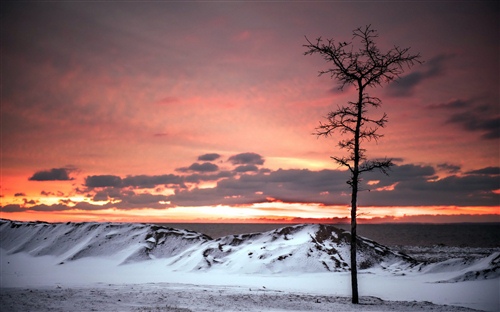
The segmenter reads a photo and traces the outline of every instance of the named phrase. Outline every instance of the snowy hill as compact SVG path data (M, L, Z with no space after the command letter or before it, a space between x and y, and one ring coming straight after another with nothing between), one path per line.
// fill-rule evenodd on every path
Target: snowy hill
M0 220L0 247L10 254L27 253L33 256L56 256L60 264L88 257L111 258L123 264L154 259L165 259L169 268L180 271L204 271L221 270L225 272L246 273L264 273L349 271L349 251L350 233L329 225L299 225L286 227L269 232L227 236L214 240L203 234L191 231L145 224L121 223L64 223L20 222ZM358 262L361 269L376 267L401 266L406 267L418 264L415 260L404 254L397 252L368 239L360 238Z
M349 255L350 233L329 225L314 225L308 224L285 227L270 232L226 236L202 245L200 249L190 249L184 252L192 260L179 265L180 269L197 270L221 270L225 272L252 273L269 273L343 271L349 271ZM386 266L395 265L407 267L417 263L411 258L367 239L360 238L358 261L360 268L370 268L381 265ZM177 265L176 261L172 265Z
M454 259L430 263L421 262L366 238L358 238L359 276L364 305L354 307L349 304L350 289L349 258L350 233L329 225L303 225L289 226L267 232L227 236L215 239L196 232L147 224L105 223L66 223L18 222L0 219L0 301L11 311L38 311L71 310L78 306L81 310L120 311L159 310L172 307L171 311L222 311L226 310L263 311L357 311L360 306L367 311L468 311L467 307L489 311L499 311L500 250L496 250L487 257ZM427 301L437 304L451 304L454 306L436 306Z
M62 263L88 257L109 257L120 260L120 264L150 259L171 257L177 255L187 248L194 248L212 239L208 236L194 232L142 224L100 223L56 223L34 222L20 222L0 220L0 247L10 254L24 252L34 256L57 256Z

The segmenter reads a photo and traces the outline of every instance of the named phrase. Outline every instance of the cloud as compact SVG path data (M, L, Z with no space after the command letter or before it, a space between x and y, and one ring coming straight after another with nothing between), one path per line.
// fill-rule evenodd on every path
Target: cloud
M446 163L441 163L443 164L438 164L437 167L439 169L448 172L446 173L450 173L454 174L460 172L461 168L459 165L455 165Z
M38 204L34 201L25 201L23 205L15 204L11 204L0 207L0 211L5 212L41 211L46 212L66 211L77 209L91 211L109 209L111 208L124 210L133 209L141 209L145 208L160 209L170 208L174 206L167 202L167 196L160 194L153 194L146 192L137 193L129 190L113 188L106 188L95 193L93 201L109 201L106 203L97 205L87 202L74 202L68 199L59 201L59 203L50 205L44 204Z
M121 177L113 175L94 175L92 176L87 176L85 179L85 186L90 188L105 187L118 187L122 186L122 181Z
M388 176L379 171L375 171L364 174L363 177L366 180L378 180L381 182L375 186L379 187L382 186L387 186L407 181L426 181L431 180L437 178L436 174L436 170L431 166L427 166L410 164L405 164L401 165L396 165L391 167Z
M466 174L477 175L493 175L497 176L500 175L500 167L487 167L485 168L479 169L466 172Z
M64 193L60 191L55 192L51 192L43 190L40 193L40 195L47 196L57 196L61 197L64 196Z
M100 188L111 187L120 188L124 187L145 188L153 188L159 185L175 186L180 187L185 187L184 182L184 178L180 176L172 174L165 174L163 175L131 175L124 178L113 175L99 175L87 176L85 179L85 186L89 188Z
M346 183L347 177L344 172L333 170L312 171L305 169L300 170L296 169L286 170L280 169L276 171L266 172L260 172L256 174L243 174L239 177L233 177L220 180L214 188L204 189L178 190L169 199L173 204L181 206L192 206L225 204L229 205L248 204L258 202L265 202L270 198L287 202L306 202L345 203L347 200L339 195L346 189ZM330 195L321 195L321 193L326 194Z
M155 209L163 208L167 208L173 206L169 204L165 204L167 201L167 196L159 194L141 193L138 194L134 192L125 192L120 196L121 202L116 204L115 203L115 207L119 209L145 208L157 208Z
M198 157L198 161L213 161L218 159L222 156L216 153L206 153L208 154L201 155Z
M28 180L33 181L63 181L74 180L74 178L70 178L69 175L70 172L75 170L76 169L68 168L52 168L54 169L38 171L33 174Z
M180 176L172 174L165 174L163 175L142 175L128 176L122 180L122 186L126 187L131 186L137 188L152 188L159 185L177 186L184 187L184 179Z
M213 174L199 174L197 173L189 175L184 177L184 181L190 183L199 183L203 181L217 181L223 178L227 178L235 176L235 172L229 171L220 171L220 172Z
M177 206L232 205L240 205L263 202L278 201L293 203L318 203L326 205L345 205L350 203L350 189L345 182L349 177L347 172L336 170L329 170L313 171L306 169L280 169L275 171L246 174L220 179L214 188L199 188L176 190L174 194L168 197L168 201ZM487 175L453 175L439 180L436 174L436 169L431 166L406 164L393 166L389 177L379 172L366 173L363 178L359 195L359 206L399 206L444 205L470 206L483 205L488 206L497 205L500 196L493 191L499 189L497 177ZM451 166L445 167L454 170L459 168ZM371 181L378 181L375 185L367 183ZM485 172L491 172L488 168Z
M70 200L62 200L58 204L48 205L26 200L23 205L8 205L2 208L2 212L37 211L89 210L118 209L139 209L143 208L162 209L175 207L196 206L231 205L235 206L269 202L300 203L316 203L324 205L350 205L350 188L346 183L350 174L345 171L327 169L316 171L308 169L296 169L260 170L256 165L250 164L240 165L231 171L205 172L210 169L199 166L212 163L204 163L190 168L201 171L182 176L172 174L156 175L131 175L124 178L113 175L98 175L88 176L85 180L86 190L75 190L98 204L90 202L74 202ZM500 199L498 177L500 173L500 167L487 167L460 173L460 166L444 163L433 166L426 165L404 164L392 166L389 177L377 171L363 174L357 201L360 206L407 206L436 205L473 206L496 206ZM232 162L249 162L262 163L263 159L260 155L251 153L236 154ZM160 185L174 187L173 194L168 195L147 190ZM205 181L217 182L213 188L200 188L199 184ZM453 174L443 178L438 178L437 171ZM190 188L185 187L183 183L192 183Z
M15 193L14 195L15 197L19 197L26 196L26 194L21 192L19 193Z
M482 138L489 139L496 139L500 138L500 117L496 117L482 116L470 111L465 112L453 114L448 120L449 123L454 123L459 124L466 130L473 131L482 132Z
M100 203L61 201L55 205L47 205L26 201L20 206L6 206L1 210L15 212L24 209L36 211L57 211L79 209L83 210L122 209L138 209L142 208L163 209L175 207L225 205L250 205L256 203L274 202L295 203L316 203L324 205L349 205L351 191L346 182L349 178L349 172L329 169L316 171L308 169L258 169L264 162L264 158L258 154L249 152L233 155L227 160L236 167L231 170L222 170L212 162L194 163L190 166L177 169L187 175L166 174L160 175L130 175L123 178L115 175L92 175L85 178L84 190L74 189L77 193L85 195L89 199ZM399 164L392 167L388 177L379 171L365 173L362 177L358 199L359 206L412 206L429 205L486 206L497 205L500 198L498 180L500 167L488 167L461 173L460 166L441 162L434 167L429 165ZM173 194L161 194L161 187L153 192L148 190L162 185L173 189ZM216 182L214 188L200 187L202 183L207 181ZM204 159L217 159L221 156L205 154L198 157ZM452 103L451 106L463 108L468 106L461 103ZM436 172L452 174L442 179ZM190 183L189 189L184 183Z
M248 152L244 153L242 153L229 157L228 161L232 163L234 165L263 165L265 160L264 160L262 156L256 153Z
M25 198L23 198L23 201L25 205L28 204L29 204L33 205L37 203L37 201L33 200L34 199L29 200Z
M382 181L381 186L393 186L389 189L384 189L377 184L375 187L364 184L364 189L371 190L370 192L362 192L359 194L360 202L367 205L384 206L414 206L437 205L474 206L496 206L500 200L500 195L495 193L499 186L497 177L488 175L453 175L440 179L432 174L432 167L424 166L406 165L402 168L396 167L389 177L384 177L376 172L374 177ZM414 174L410 174L411 170Z
M390 95L397 97L407 97L412 95L414 91L415 87L422 83L424 80L442 75L444 72L444 63L449 59L453 57L452 55L439 55L431 59L428 62L424 63L424 70L419 71L415 71L405 76L403 76L396 80L388 86L387 91Z
M463 129L467 131L481 133L481 137L484 139L496 139L500 138L500 114L498 108L498 99L483 97L481 98L474 98L465 100L455 99L447 102L429 105L428 108L434 110L440 110L447 113L446 123L459 125Z
M183 172L202 172L200 173L207 172L215 172L219 170L219 168L216 164L208 163L210 162L206 162L204 163L194 163L188 167L177 168L176 171Z
M100 201L108 201L112 199L117 199L121 197L121 189L119 188L111 187L107 187L98 191L93 195L92 200L97 202Z
M138 209L147 208L160 209L173 207L173 205L169 204L167 196L162 194L155 194L145 191L138 193L134 191L126 189L110 188L106 188L95 193L94 197L92 199L95 201L109 201L103 205L94 205L89 203L81 202L76 204L75 208L86 210L91 210L112 208L125 210L130 209Z
M71 207L70 207L64 204L53 204L51 205L41 204L28 207L23 207L20 205L15 204L17 205L7 205L1 208L2 213L3 212L20 212L29 210L32 211L46 212L59 211L71 210L75 208Z
M259 170L259 168L257 166L253 165L240 165L234 169L234 171L239 173L250 172L258 172Z
M429 105L428 108L433 109L445 109L452 110L466 108L470 106L472 104L470 100L466 100L454 99L447 102Z
M26 210L27 209L21 208L22 207L18 204L7 204L9 205L2 206L0 207L0 211L8 213L17 212L22 212Z

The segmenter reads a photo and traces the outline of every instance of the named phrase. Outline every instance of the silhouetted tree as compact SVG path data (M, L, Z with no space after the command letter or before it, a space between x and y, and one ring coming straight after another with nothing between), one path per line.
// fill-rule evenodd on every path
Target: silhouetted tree
M323 41L321 37L312 42L306 37L307 42L305 55L319 54L330 64L330 68L319 73L321 74L330 74L331 78L341 82L340 91L346 86L354 86L357 91L357 97L355 101L349 101L346 105L338 106L336 110L329 112L326 118L327 122L321 123L315 130L315 135L329 137L336 131L341 137L339 147L348 151L348 156L331 156L332 159L349 170L351 175L347 182L351 187L351 245L350 249L351 267L352 303L359 303L357 276L356 250L357 242L357 197L361 175L366 172L378 169L387 175L387 171L393 164L390 159L376 160L368 160L365 154L366 150L361 146L363 142L377 140L383 136L377 132L380 127L384 127L387 121L387 116L384 112L379 119L373 119L367 115L368 108L378 108L381 104L381 99L367 95L367 89L379 86L385 83L389 83L403 73L405 67L410 68L416 63L420 63L420 54L410 54L409 49L396 46L384 53L380 51L374 40L378 37L378 32L369 25L363 28L358 28L353 31L353 41L359 41L359 48L355 47L352 42L336 42L332 39Z

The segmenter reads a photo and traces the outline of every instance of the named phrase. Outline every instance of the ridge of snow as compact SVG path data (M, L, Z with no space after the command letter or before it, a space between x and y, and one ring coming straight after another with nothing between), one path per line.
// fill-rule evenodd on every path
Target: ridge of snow
M143 224L101 223L92 222L78 223L70 223L20 222L0 220L0 247L6 250L8 254L24 252L34 256L56 256L62 264L67 261L72 261L88 257L104 257L118 259L120 264L157 258L164 258L174 256L185 249L211 239L208 236L194 232Z
M426 273L433 272L451 272L455 271L459 274L454 277L439 281L436 283L449 283L467 281L475 280L494 279L500 277L500 252L496 252L485 258L469 261L461 259L449 259L451 260L429 265L428 269L425 271Z
M54 295L54 291L68 290L68 294L81 294L81 289L88 289L86 303L90 302L95 310L116 310L116 294L121 296L123 305L135 290L134 301L146 289L161 289L154 296L164 309L166 290L179 287L182 298L190 298L181 305L187 310L206 309L205 305L216 304L211 311L222 310L213 296L219 296L231 285L239 287L236 293L229 295L236 301L225 307L229 310L240 310L243 299L252 307L255 303L255 294L273 291L286 296L298 292L291 306L283 305L291 299L283 298L271 311L283 311L289 307L293 310L305 302L304 295L314 294L316 301L302 311L318 310L330 311L339 309L325 305L333 299L350 295L349 282L349 251L350 233L328 225L297 225L260 233L225 236L215 240L201 233L144 224L106 223L69 223L17 222L0 219L0 286L3 296L0 300L5 300L13 310L26 310L26 306L38 310L49 302L60 308L60 302L67 302L68 307L82 306L78 298ZM483 258L451 260L434 263L420 262L361 236L358 241L359 261L365 268L359 271L359 279L363 294L400 302L400 306L366 305L367 310L420 310L437 306L419 306L416 301L429 301L450 306L439 307L437 311L457 311L460 306L498 312L499 269L500 251ZM149 301L147 307L151 310L151 294L142 298ZM328 300L317 301L318 295L328 296ZM32 294L41 289L47 290L37 297ZM265 306L248 311L269 310L269 306ZM264 296L274 303L277 296ZM174 294L172 304L179 305ZM107 299L111 309L102 304ZM105 287L110 293L104 293L100 287ZM197 292L192 292L195 287L203 287ZM124 310L133 309L126 303ZM20 295L11 297L17 289ZM97 301L95 295L103 295ZM207 300L199 302L204 295Z
M350 232L343 230L331 225L311 224L304 224L289 226L266 232L224 236L215 240L206 235L192 231L149 224L97 222L70 223L20 222L0 219L0 246L7 254L24 253L37 257L44 256L53 256L59 265L85 258L103 258L114 261L119 265L156 259L164 261L165 267L173 271L188 272L200 272L211 271L228 273L259 274L294 274L324 272L346 272L350 270ZM358 265L360 270L379 268L393 273L417 271L427 273L458 272L456 277L442 282L454 282L466 280L495 278L500 276L500 253L494 254L487 258L474 261L455 259L429 264L417 261L409 256L391 249L367 238L358 237Z

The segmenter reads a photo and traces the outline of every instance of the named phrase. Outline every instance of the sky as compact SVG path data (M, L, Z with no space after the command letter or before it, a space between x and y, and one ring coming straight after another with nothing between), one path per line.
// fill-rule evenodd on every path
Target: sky
M377 45L383 52L398 46L420 54L424 62L406 70L396 82L369 90L369 94L381 98L382 106L372 113L389 115L382 140L365 144L368 158L392 158L395 164L387 176L379 172L364 173L359 196L359 219L365 222L479 222L500 221L500 80L499 4L487 1L391 2L293 1L79 2L1 2L1 219L63 221L208 222L335 222L348 220L350 199L349 174L329 157L344 153L337 147L338 137L319 138L312 134L328 112L356 98L356 90L350 86L339 91L339 83L327 75L317 75L330 66L318 55L304 55L306 39L327 38L351 43L353 29L369 25L378 32Z

